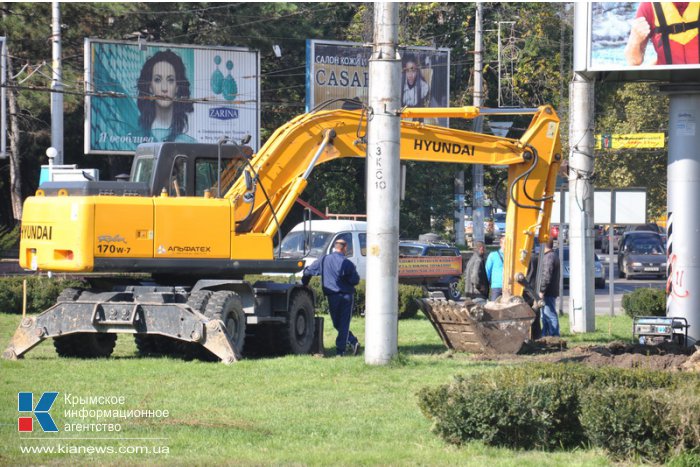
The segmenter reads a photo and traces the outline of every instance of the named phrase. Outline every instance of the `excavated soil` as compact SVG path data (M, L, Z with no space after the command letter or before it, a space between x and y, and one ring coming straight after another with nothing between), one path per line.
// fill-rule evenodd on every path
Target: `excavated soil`
M533 342L526 343L517 356L489 356L483 355L473 357L479 360L499 360L510 359L557 363L579 363L596 367L609 366L624 368L641 368L650 370L669 371L689 371L700 372L700 348L697 346L693 348L684 348L675 344L666 343L657 345L651 345L629 344L621 342L615 342L605 345L580 346L569 348L565 340L557 338L544 338Z

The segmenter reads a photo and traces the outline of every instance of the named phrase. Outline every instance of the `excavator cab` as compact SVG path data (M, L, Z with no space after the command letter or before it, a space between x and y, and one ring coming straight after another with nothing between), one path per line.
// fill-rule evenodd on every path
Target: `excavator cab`
M144 183L148 185L151 196L157 196L164 191L170 196L190 196L203 197L207 192L214 197L220 197L220 193L225 193L239 176L252 152L249 147L231 144L149 143L137 146L129 180L133 183ZM220 190L218 184L221 179Z

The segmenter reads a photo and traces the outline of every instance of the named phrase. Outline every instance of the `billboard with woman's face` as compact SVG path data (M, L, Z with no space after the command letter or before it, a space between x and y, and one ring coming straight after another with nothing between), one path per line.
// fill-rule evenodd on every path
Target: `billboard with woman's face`
M322 103L329 103L325 108L331 109L344 107L348 108L367 103L369 86L369 61L372 51L371 47L363 44L347 42L308 40L307 45L307 112ZM449 74L450 50L443 48L438 49L426 47L406 47L399 50L402 61L401 97L403 106L414 107L449 107ZM446 125L448 119L442 119L441 124Z
M88 40L85 45L86 65L87 111L85 129L85 152L89 154L132 154L138 144L152 142L187 142L216 143L223 135L236 141L251 135L251 144L257 148L259 140L259 53L245 49Z
M596 73L613 72L624 79L654 79L666 81L681 77L685 79L697 77L700 69L700 2L594 2L577 6L577 27L586 27L585 37L577 31L575 38L576 71L584 71ZM585 13L585 23L578 17Z

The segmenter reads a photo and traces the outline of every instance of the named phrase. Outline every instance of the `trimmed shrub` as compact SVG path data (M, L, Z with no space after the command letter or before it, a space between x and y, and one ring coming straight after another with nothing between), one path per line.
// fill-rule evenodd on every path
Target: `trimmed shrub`
M456 377L452 383L434 388L423 388L418 395L418 404L424 415L433 421L432 430L449 443L460 444L473 440L480 440L487 444L512 448L543 449L571 448L591 444L605 449L615 458L640 458L657 462L666 461L673 455L692 451L700 442L700 375L613 368L594 368L573 364L536 364L525 367L504 368L466 378Z
M578 419L578 382L576 378L565 379L563 372L540 372L521 369L505 369L480 375L467 379L458 378L453 383L433 389L425 388L419 394L419 406L425 415L434 421L433 430L449 443L460 444L473 440L480 440L489 445L531 449L551 449L576 446L584 433Z
M662 463L670 459L673 454L688 451L700 445L700 398L692 394L688 394L688 388L671 391L664 389L637 389L613 387L583 391L581 421L587 437L592 445L603 448L615 459L641 458L645 461Z
M55 304L57 298L64 289L70 287L87 287L86 283L80 280L58 277L50 278L43 276L15 276L0 278L0 312L22 314L22 283L25 278L27 281L27 313L35 314L42 312Z
M622 305L627 315L633 318L639 316L665 316L666 312L666 296L664 291L660 289L644 288L639 288L628 294L623 295L622 300Z

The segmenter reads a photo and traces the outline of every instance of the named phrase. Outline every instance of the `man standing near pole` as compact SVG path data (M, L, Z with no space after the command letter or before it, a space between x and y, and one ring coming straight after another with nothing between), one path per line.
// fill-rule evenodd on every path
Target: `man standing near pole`
M360 347L359 341L350 330L350 323L352 315L355 286L361 281L354 264L346 258L347 244L345 240L339 239L334 242L334 248L331 254L323 256L304 270L302 280L303 285L308 285L312 276L321 276L322 288L329 304L329 310L333 325L338 332L336 340L336 350L338 356L343 356L349 347L353 356L358 354Z
M474 246L473 253L466 265L464 273L464 280L465 296L472 299L477 299L488 300L489 283L485 267L485 246L483 242L477 241Z
M558 316L556 308L556 299L559 295L559 288L560 266L559 257L553 249L553 244L554 240L551 236L546 245L542 261L541 270L542 274L539 295L544 301L544 307L542 310L542 336L560 336L559 327Z

